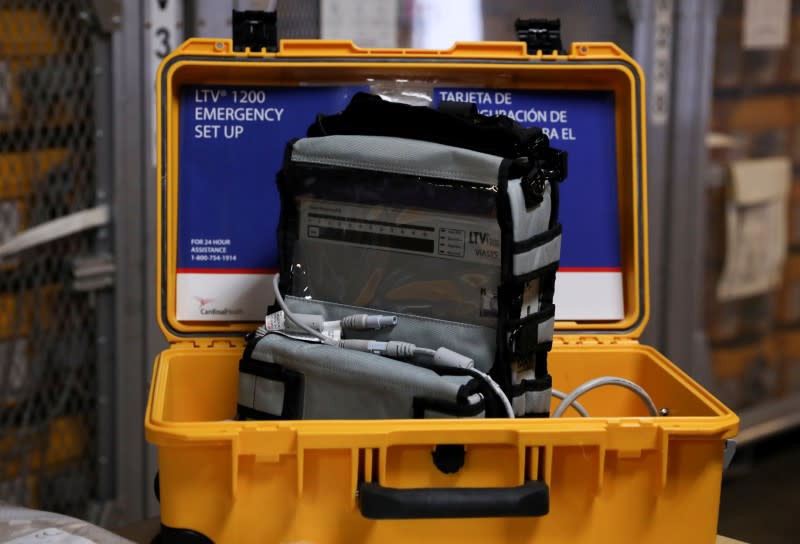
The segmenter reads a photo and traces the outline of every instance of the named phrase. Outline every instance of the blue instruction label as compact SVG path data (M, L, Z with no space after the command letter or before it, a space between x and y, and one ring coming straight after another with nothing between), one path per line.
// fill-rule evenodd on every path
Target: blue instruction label
M248 273L268 273L278 267L276 229L280 208L275 179L282 163L285 148L289 140L304 136L318 113L331 114L343 109L355 93L366 88L352 86L334 87L284 88L209 86L189 86L182 89L180 114L179 159L178 261L178 271L216 270Z
M318 114L332 114L343 110L357 92L370 90L365 86L308 87L248 87L189 85L181 90L179 121L179 165L177 265L177 318L181 320L261 320L272 297L268 278L279 266L276 229L281 208L275 181L289 140L303 136ZM433 91L433 106L444 100L475 103L483 114L505 114L528 126L543 127L553 146L569 153L569 176L561 186L560 218L565 230L557 292L557 319L618 319L623 313L617 184L615 108L613 92L584 92L438 88Z

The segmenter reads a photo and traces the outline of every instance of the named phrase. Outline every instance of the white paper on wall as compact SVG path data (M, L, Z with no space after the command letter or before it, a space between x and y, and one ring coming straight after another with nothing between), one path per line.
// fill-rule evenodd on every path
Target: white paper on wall
M397 47L398 9L398 0L372 0L368 2L359 1L321 0L320 5L320 30L322 39L336 39L351 40L358 46L364 48L372 48L377 47L386 48Z
M729 195L726 205L726 252L722 275L717 288L717 296L720 302L764 293L776 287L780 281L787 252L787 235L786 231L788 198L791 176L791 160L786 157L735 161L731 162L731 179Z
M745 0L743 12L743 23L742 44L745 49L778 49L786 47L789 41L789 27L791 19L791 8L789 0Z
M479 41L483 39L483 26L482 5L480 0L414 0L412 16L412 47L424 49L448 49L458 41L462 42Z

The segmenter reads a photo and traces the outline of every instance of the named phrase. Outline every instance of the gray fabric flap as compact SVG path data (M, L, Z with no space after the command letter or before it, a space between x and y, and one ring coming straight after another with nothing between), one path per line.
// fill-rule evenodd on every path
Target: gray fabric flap
M259 411L277 415L281 414L283 410L285 391L285 384L280 381L271 380L263 377L256 377L255 381L253 401L252 407Z
M497 184L503 158L474 151L429 142L391 137L339 135L300 139L293 145L292 160L297 162L345 167L350 168L462 181L493 185Z
M286 302L290 309L299 313L322 314L326 320L338 320L350 314L367 313L398 316L398 323L395 327L372 331L347 331L347 338L359 338L383 341L396 340L411 342L420 347L435 349L445 347L473 359L477 368L488 373L494 363L495 347L495 329L481 326L405 314L401 314L314 300L287 296Z

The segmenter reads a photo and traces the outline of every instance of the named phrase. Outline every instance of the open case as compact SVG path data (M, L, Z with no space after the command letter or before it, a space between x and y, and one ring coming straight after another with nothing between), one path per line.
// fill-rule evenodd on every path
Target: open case
M158 181L158 321L171 346L156 358L145 423L147 439L159 447L161 517L164 541L231 542L523 542L712 543L715 538L724 450L738 429L738 417L656 350L637 342L648 317L648 293L644 82L641 70L631 58L611 43L573 43L567 52L543 52L522 42L459 43L449 50L361 49L347 41L283 40L274 51L254 50L228 39L190 39L163 61L157 78ZM334 421L232 421L237 405L238 366L246 333L256 328L271 300L270 277L276 264L275 229L279 208L274 180L286 141L302 136L317 114L339 112L360 89L417 104L448 100L475 102L481 111L509 113L521 122L548 128L552 146L568 151L571 170L562 187L563 254L556 286L557 325L549 366L554 386L566 392L592 378L614 374L643 386L668 416L650 418L640 399L624 388L601 388L580 398L591 417L583 418L570 409L563 418ZM536 516L520 515L519 500L533 484L544 491L547 506Z

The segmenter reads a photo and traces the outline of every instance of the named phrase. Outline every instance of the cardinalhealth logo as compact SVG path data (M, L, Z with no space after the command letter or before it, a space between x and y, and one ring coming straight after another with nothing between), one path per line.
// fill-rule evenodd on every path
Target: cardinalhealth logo
M199 303L200 315L236 315L244 313L243 308L219 308L208 306L217 299L194 296L193 298Z

